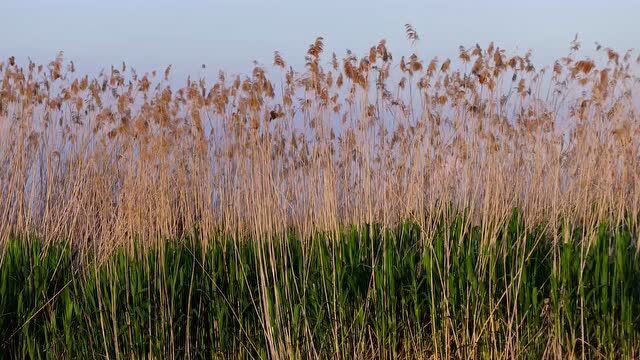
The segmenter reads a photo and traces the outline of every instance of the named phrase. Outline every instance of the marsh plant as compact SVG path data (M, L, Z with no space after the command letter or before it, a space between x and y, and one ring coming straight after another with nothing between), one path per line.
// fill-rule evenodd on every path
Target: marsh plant
M20 64L11 56L0 63L0 348L8 358L497 358L636 358L640 349L640 272L638 260L638 217L640 202L638 56L599 45L586 56L577 37L567 55L546 67L536 68L531 53L511 54L495 45L460 47L457 59L421 59L419 34L409 24L405 28L415 54L392 55L383 39L361 57L350 51L340 57L325 52L323 38L317 38L306 51L304 68L296 70L276 51L271 65L256 65L248 75L219 74L214 81L190 79L175 90L168 69L141 74L123 64L93 77L76 73L74 64L59 56L47 65Z

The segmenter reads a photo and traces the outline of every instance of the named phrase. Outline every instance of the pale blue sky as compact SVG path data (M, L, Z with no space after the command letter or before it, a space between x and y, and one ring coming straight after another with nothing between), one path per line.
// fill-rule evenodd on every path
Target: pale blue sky
M178 76L188 73L198 74L203 62L211 72L221 68L233 72L250 70L252 60L271 64L274 50L279 50L288 62L301 66L307 46L319 35L325 37L326 50L335 50L340 57L348 48L361 55L381 38L386 38L390 48L397 56L411 51L405 38L404 23L412 23L421 37L417 50L422 57L455 55L459 45L487 44L491 40L509 50L533 48L537 62L544 63L566 54L569 44L575 33L579 33L585 47L592 50L594 40L623 51L640 45L640 0L560 0L516 1L499 0L477 1L468 0L454 1L409 0L399 1L361 0L335 0L317 1L295 0L221 0L217 1L191 0L0 0L0 59L14 54L23 62L28 55L37 62L49 62L58 50L64 50L66 59L75 61L81 70L92 71L125 61L141 71L173 64Z

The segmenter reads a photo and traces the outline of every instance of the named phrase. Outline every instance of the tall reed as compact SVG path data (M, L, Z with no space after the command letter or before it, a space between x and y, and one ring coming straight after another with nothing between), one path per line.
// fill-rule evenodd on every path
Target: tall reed
M66 62L61 54L47 65L18 64L12 56L0 64L0 306L4 344L16 357L107 356L197 357L205 353L216 356L288 358L311 357L553 357L637 357L638 286L636 265L640 184L637 58L599 46L586 58L576 37L568 55L538 70L530 52L512 55L494 45L460 47L458 59L421 59L418 55L392 56L383 39L360 57L353 53L325 56L323 38L317 38L307 50L304 69L294 70L277 51L272 66L257 65L249 75L219 74L215 81L189 79L182 88L171 87L170 70L140 74L124 64L94 78L76 74L74 62ZM406 26L407 36L416 50L421 44L415 28Z
M15 358L116 358L132 357L177 358L323 358L334 356L341 358L555 358L578 357L632 358L638 355L640 308L640 261L628 227L601 225L594 229L597 236L589 250L583 249L581 231L573 231L572 241L554 248L542 226L527 232L516 211L508 222L496 229L496 244L482 244L483 229L470 225L464 214L438 220L433 237L424 239L419 225L407 222L391 229L371 225L341 229L337 238L320 232L305 240L291 235L267 241L218 237L203 247L196 234L130 255L119 249L101 265L77 268L68 244L54 244L45 251L39 241L11 240L0 275L0 326L4 348Z

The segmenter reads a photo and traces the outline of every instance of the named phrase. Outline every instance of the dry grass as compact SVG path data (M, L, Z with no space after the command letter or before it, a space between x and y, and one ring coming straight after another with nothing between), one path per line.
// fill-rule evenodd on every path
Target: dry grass
M526 214L528 223L566 218L586 223L639 211L637 83L629 53L622 56L608 48L596 53L597 62L577 55L577 39L571 54L537 71L528 54L511 56L496 46L460 48L459 67L446 60L421 60L414 54L400 59L399 70L383 40L361 59L349 52L340 62L334 55L328 66L321 58L324 43L320 37L309 47L304 72L289 69L277 51L273 68L256 67L250 76L229 77L221 72L215 84L190 80L177 91L168 86L169 72L138 75L124 65L94 79L74 74L73 63L65 64L61 56L45 67L31 63L22 68L12 57L0 67L0 155L0 232L4 240L12 233L36 233L46 239L70 239L80 247L90 246L107 250L138 237L151 242L161 237L174 237L198 224L206 235L213 231L262 233L292 228L303 233L357 223L393 224L408 217L422 223L446 205L470 210L476 220L500 221L516 206ZM414 29L407 24L407 37L412 41L419 39Z

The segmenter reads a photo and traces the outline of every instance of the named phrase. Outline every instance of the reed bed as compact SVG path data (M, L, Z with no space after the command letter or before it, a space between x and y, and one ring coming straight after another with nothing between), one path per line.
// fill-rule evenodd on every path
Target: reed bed
M61 54L48 65L19 64L11 57L0 63L0 330L3 352L11 358L228 358L622 358L636 358L639 350L640 291L638 258L639 154L638 77L634 74L640 57L599 46L586 57L576 37L567 56L537 70L530 53L512 55L493 45L460 47L458 58L441 60L391 54L383 39L361 57L349 51L342 57L325 55L322 37L310 44L303 69L295 71L277 51L272 65L256 65L250 75L219 74L214 81L188 79L183 88L171 88L170 69L141 74L123 64L94 78L76 74L74 62L66 62ZM407 24L407 36L417 54L420 44L417 31Z

